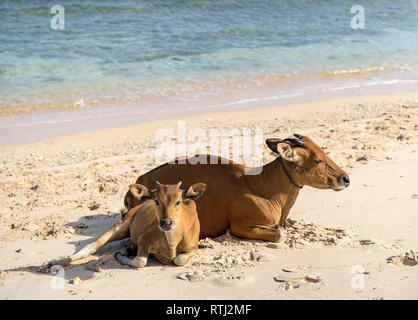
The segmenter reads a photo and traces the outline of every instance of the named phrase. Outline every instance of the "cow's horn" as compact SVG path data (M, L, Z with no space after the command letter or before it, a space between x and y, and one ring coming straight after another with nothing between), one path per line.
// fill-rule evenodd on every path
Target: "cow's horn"
M302 140L298 139L291 138L287 138L282 141L288 141L294 143L296 146L303 147L305 146L305 144Z

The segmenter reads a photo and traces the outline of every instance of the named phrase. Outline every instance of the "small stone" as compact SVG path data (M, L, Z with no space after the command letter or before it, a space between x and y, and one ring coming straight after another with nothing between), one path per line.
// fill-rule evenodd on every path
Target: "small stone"
M242 257L239 256L235 258L234 259L233 263L237 265L239 265L243 263L243 261Z
M97 210L100 206L100 204L94 202L92 203L91 203L87 205L88 209L92 211Z
M252 251L251 254L251 260L258 261L259 261L259 259L263 256L258 252Z
M206 277L202 271L198 270L197 271L193 271L182 273L178 275L177 276L178 279L187 280L191 282L197 282L202 281L206 279Z
M375 244L375 242L371 240L367 239L363 239L365 240L359 240L359 243L362 245L370 245Z
M412 250L409 250L411 251L405 253L398 256L393 256L388 258L386 262L391 263L400 266L413 266L418 265L418 254L416 253Z
M367 155L363 155L358 157L357 156L356 161L367 161L368 160Z
M333 238L328 238L327 241L328 243L332 243L335 244L335 239Z
M400 134L397 138L397 140L402 141L410 139L409 138L402 134Z
M280 246L276 243L269 243L265 246L268 248L274 249L278 249L279 247Z

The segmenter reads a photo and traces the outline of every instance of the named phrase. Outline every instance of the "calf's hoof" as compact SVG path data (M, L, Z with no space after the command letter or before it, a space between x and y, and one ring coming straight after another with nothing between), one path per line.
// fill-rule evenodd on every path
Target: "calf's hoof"
M146 266L147 262L147 258L143 257L135 257L132 262L132 265L137 268L144 268Z
M187 264L191 258L193 256L190 254L179 254L174 260L174 264L178 266L183 266Z
M133 259L128 258L130 257L123 256L120 252L116 252L115 255L115 259L122 264L137 268L142 268L146 266L147 262L147 258L145 257L136 257Z

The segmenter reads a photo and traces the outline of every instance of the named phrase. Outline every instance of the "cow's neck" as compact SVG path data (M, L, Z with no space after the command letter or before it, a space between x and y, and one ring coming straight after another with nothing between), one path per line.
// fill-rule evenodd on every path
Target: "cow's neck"
M292 165L286 161L283 161L283 165L278 157L275 160L263 166L263 170L259 175L249 176L247 180L252 190L256 190L257 195L273 201L277 201L282 207L288 205L292 206L299 192L300 188L293 183L292 183L284 170L283 166L285 167L293 181L297 183L296 174Z

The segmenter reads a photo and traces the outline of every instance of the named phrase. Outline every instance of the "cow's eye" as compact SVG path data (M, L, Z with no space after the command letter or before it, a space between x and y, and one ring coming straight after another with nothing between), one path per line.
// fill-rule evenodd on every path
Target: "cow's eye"
M179 201L177 201L175 205L177 206L180 205L181 202Z
M157 200L155 200L155 204L158 205L159 205L159 201Z
M316 164L317 162L318 164L324 162L321 160L315 160Z

